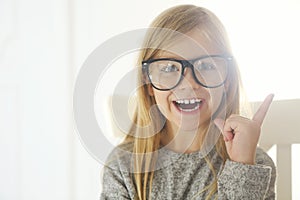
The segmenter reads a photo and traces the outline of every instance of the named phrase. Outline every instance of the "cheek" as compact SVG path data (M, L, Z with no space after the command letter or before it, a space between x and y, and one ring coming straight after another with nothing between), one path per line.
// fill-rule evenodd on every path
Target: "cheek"
M219 107L222 101L223 95L225 92L225 88L223 87L218 87L220 88L215 88L210 90L210 98L211 96L210 103L210 109L212 113L215 113Z
M159 109L160 110L162 114L166 116L166 113L169 109L170 111L170 103L168 99L169 95L169 92L164 91L160 91L153 89L153 92L156 103L158 105Z

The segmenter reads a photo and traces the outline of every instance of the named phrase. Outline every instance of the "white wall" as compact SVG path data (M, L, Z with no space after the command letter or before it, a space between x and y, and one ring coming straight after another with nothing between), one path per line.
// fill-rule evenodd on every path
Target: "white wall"
M0 160L0 199L6 200L73 199L98 199L100 190L100 173L101 165L93 159L82 145L75 130L72 111L72 96L73 86L77 73L87 56L100 44L109 38L122 32L146 27L157 14L169 6L183 3L179 0L151 1L130 0L126 1L66 0L43 1L33 0L0 0ZM295 27L299 18L300 4L296 1L263 1L252 1L240 3L232 0L226 2L226 7L223 1L184 1L188 3L193 3L206 6L216 12L226 24L239 62L244 67L242 71L249 93L250 99L261 100L270 87L278 99L300 98L298 87L300 80L294 70L299 64L294 46L300 47L300 43L298 38L299 32ZM265 60L264 53L271 62L271 68L262 71L268 64ZM262 60L256 63L257 56ZM262 13L263 19L257 16ZM253 76L245 76L251 72ZM294 199L300 198L298 194ZM253 42L253 37L257 43Z
M74 53L74 33L72 29L74 22L74 2L68 1L43 1L31 0L27 1L19 0L12 1L8 0L1 0L0 5L0 120L0 156L1 160L0 169L0 200L29 199L33 200L44 199L91 199L99 197L99 183L100 165L92 159L80 144L74 128L72 112L72 100L73 82L75 78ZM93 187L78 185L81 180L88 180ZM85 169L80 171L83 164Z

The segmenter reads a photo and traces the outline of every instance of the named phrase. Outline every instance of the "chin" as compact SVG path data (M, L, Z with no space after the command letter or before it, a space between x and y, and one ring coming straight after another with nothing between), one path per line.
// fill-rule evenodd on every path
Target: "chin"
M184 123L184 126L182 123L181 126L178 128L182 131L193 132L197 133L200 127L200 124L198 123Z

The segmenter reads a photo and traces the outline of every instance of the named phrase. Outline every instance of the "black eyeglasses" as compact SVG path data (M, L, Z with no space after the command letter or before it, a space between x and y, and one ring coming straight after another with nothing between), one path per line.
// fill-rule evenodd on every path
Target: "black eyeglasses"
M233 56L217 55L207 55L191 60L181 60L170 58L164 58L152 59L144 61L142 63L143 70L147 75L153 87L159 90L165 91L170 90L174 88L180 83L184 76L185 68L191 68L192 74L195 81L202 86L208 88L215 88L223 85L226 80L228 75L228 71L229 63L233 60Z

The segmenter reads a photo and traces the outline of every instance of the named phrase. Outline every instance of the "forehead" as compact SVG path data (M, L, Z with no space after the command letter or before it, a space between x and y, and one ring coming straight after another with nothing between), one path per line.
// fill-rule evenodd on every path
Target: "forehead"
M168 57L180 59L191 59L199 57L203 55L223 54L224 53L221 48L217 45L217 43L210 39L209 38L204 32L199 30L200 29L195 29L183 35L182 35L172 42L168 47L161 50L156 57Z

